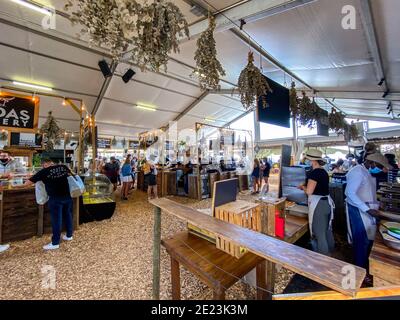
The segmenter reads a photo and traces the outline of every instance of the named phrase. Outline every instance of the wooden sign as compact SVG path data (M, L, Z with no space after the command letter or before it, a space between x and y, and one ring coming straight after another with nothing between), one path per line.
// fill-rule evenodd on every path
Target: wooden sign
M111 149L111 139L109 138L98 138L97 141L97 148L102 149Z
M6 93L2 92L0 95L0 127L11 131L35 132L38 126L39 104L39 98L37 97L33 101L31 96L23 96L10 93Z

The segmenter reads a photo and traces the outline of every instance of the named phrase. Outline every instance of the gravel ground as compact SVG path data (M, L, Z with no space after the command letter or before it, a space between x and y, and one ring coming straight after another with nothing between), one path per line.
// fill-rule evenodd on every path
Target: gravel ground
M9 251L0 255L0 299L151 299L152 277L152 241L153 211L144 193L135 191L127 202L118 202L116 212L112 219L106 221L89 223L81 226L70 243L62 242L59 250L51 252L43 252L42 246L50 241L50 236L12 243ZM186 270L181 269L182 299L212 299L212 292ZM161 259L161 299L171 299L170 268L169 256L163 248ZM255 289L244 283L238 283L227 291L227 299L255 299ZM162 238L186 229L185 223L170 215L163 215L162 224ZM281 293L294 275L281 267L277 276L276 293ZM196 208L206 208L211 206L210 199L199 202L190 199L174 197L172 199ZM55 290L46 284L47 275L55 271ZM240 195L240 199L252 201L251 195Z

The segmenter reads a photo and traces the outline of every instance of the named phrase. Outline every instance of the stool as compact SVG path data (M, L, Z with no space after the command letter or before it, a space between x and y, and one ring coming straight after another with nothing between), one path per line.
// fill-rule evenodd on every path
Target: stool
M232 286L252 270L256 267L257 273L257 300L265 299L273 297L265 291L267 286L266 281L266 264L264 259L251 253L246 253L240 260L218 249L211 243L187 232L181 232L161 242L166 249L171 258L172 300L180 300L181 296L180 291L180 264L186 269L195 275L206 285L213 290L213 294L214 300L225 300L225 292Z

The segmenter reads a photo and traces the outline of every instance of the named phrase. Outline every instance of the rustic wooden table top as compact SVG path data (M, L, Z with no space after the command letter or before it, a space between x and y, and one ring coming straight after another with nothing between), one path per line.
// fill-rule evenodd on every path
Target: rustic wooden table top
M373 260L389 265L395 268L400 270L400 251L395 250L386 246L383 241L381 234L378 231L376 237L370 256L370 259Z
M274 263L281 265L287 269L304 276L343 294L354 296L360 288L367 270L354 266L355 274L355 288L348 288L343 286L344 275L343 272L349 264L305 249L265 235L201 214L195 210L164 198L160 199L155 199L150 201L153 205L161 209L162 211L173 215L200 228L205 229L239 246L247 248L251 252Z
M217 288L221 287L227 289L233 285L239 280L261 263L264 259L251 253L244 255L241 259L237 259L232 256L221 251L212 243L187 232L183 232L174 235L167 239L162 240L162 244L166 249L170 256L177 260L181 264L189 271L195 274L207 284L211 288Z
M285 241L289 243L294 243L298 241L302 236L306 234L309 228L308 217L303 217L293 216L288 214L286 217L285 222Z
M256 203L253 203L241 200L236 200L235 202L231 202L221 206L220 206L215 209L226 211L237 214L241 213L244 211L251 210L251 209L259 207L260 205Z

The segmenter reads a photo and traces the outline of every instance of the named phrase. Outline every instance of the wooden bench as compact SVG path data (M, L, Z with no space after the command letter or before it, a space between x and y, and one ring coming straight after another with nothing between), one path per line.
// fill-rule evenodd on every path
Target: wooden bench
M345 271L350 264L296 246L263 234L228 223L203 214L200 214L195 210L164 198L151 200L151 203L155 206L154 215L153 271L153 298L158 300L160 289L160 257L161 235L161 211L175 216L195 226L209 231L232 242L237 245L247 248L248 251L272 263L280 265L289 270L319 283L331 289L342 293L349 296L355 296L361 286L366 274L366 270L353 265L354 271L354 285L351 289L343 285L343 281L347 275Z
M214 300L224 300L226 291L253 269L257 267L257 287L262 289L266 287L265 271L262 268L263 259L251 253L247 253L241 259L237 259L230 255L218 249L211 243L187 232L182 232L162 241L162 244L166 249L171 258L172 300L180 300L180 264L187 270L195 275L205 284L214 291ZM265 291L258 288L257 296L260 300L265 298Z

